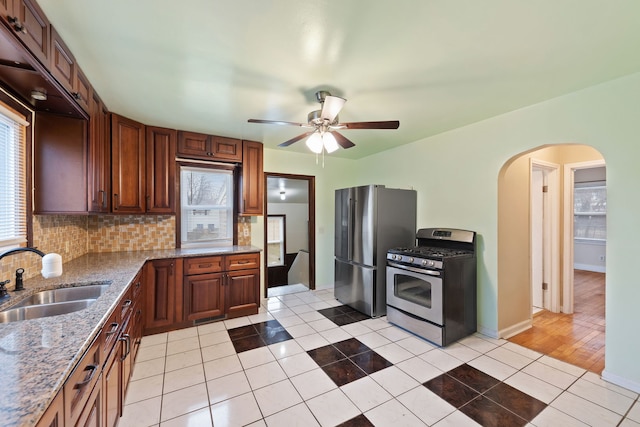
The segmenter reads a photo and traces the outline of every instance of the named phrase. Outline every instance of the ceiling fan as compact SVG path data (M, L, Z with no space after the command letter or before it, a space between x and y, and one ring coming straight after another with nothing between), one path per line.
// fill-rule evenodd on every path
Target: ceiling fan
M317 91L316 98L321 105L321 109L310 112L307 118L307 123L302 123L272 120L248 119L249 123L273 124L295 126L313 129L280 144L279 147L286 147L298 141L308 137L306 143L311 151L318 154L325 150L330 153L341 147L345 149L353 147L354 143L341 134L337 130L352 129L397 129L400 121L383 121L361 122L339 123L338 115L347 99L331 95L328 91Z

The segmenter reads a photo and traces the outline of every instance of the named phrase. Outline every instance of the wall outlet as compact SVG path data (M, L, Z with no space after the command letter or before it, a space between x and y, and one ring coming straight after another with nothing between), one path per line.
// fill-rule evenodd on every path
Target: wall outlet
M605 261L605 255L600 255L599 258L600 261Z

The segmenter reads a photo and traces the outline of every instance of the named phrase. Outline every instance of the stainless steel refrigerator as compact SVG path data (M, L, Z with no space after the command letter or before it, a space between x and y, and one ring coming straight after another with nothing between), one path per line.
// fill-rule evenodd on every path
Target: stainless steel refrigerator
M415 246L417 196L415 190L392 189L378 184L335 190L335 275L334 292L337 300L371 317L377 317L386 314L386 253L390 248Z

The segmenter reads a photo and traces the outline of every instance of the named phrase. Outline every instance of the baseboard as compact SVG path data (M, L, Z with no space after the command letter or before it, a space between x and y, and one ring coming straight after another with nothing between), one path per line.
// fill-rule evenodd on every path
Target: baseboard
M524 321L506 328L499 331L499 336L502 338L507 339L522 332L531 328L532 326L532 319L528 319Z
M477 331L477 332L490 338L496 339L500 338L497 330L493 329L490 329L482 326L478 326Z
M591 271L592 272L606 273L606 267L604 266L591 265L587 264L574 263L574 269L579 270Z
M609 372L605 369L601 375L602 379L606 381L637 393L640 393L640 383L616 375Z

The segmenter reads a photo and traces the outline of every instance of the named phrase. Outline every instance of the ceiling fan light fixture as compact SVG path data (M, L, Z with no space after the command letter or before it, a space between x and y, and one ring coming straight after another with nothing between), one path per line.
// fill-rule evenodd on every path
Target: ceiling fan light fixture
M323 141L322 137L319 133L315 132L307 139L306 144L309 149L313 152L317 154L321 153L323 149Z
M339 146L336 139L332 133L330 132L325 132L322 136L323 143L324 149L328 152L326 153L331 153L339 149Z

